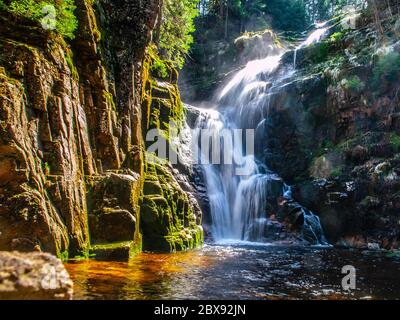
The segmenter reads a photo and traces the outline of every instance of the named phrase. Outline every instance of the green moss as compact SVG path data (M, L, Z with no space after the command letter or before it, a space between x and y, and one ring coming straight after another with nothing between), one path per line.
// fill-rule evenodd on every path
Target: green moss
M330 174L332 178L336 178L341 176L343 173L343 167L341 166L339 166L335 168L334 167Z
M104 244L93 245L92 250L111 250L116 249L122 247L129 246L133 243L130 241L123 241L125 242L121 242Z
M382 85L386 83L391 83L397 81L400 77L400 53L394 52L389 52L379 57L373 69L373 73L372 84L378 93L384 86Z
M178 130L182 127L185 115L177 82L178 77L176 69L167 61L160 62L160 59L157 55L154 48L150 47L148 50L143 69L143 82L142 101L144 113L145 125L145 129L159 129L162 136L168 141L170 141L170 130ZM162 70L167 70L167 75L162 75L165 81L157 81L157 75L154 75L154 65L158 71L161 65L163 65ZM170 122L174 123L174 128L170 127Z
M51 173L51 168L48 162L46 162L43 164L43 168L45 175L50 175Z
M332 42L336 42L341 41L344 39L344 33L342 32L335 32L335 33L331 35L330 39Z
M69 252L67 251L62 251L64 252L60 252L57 256L60 260L64 261L64 262L69 260Z
M396 133L391 133L390 138L390 143L397 152L400 151L400 136Z
M73 61L73 55L72 51L68 48L67 47L65 53L65 58L71 72L73 78L78 81L79 79L79 74L75 65Z
M342 80L342 85L348 90L355 93L360 93L365 87L365 83L356 75L353 76L347 79Z
M328 57L329 51L329 46L327 42L322 42L318 44L315 44L316 49L313 58L315 63L320 63L318 62L326 61Z
M113 95L110 93L106 91L103 91L103 96L104 98L107 102L112 108L115 112L117 110Z
M168 77L168 73L167 68L164 62L160 60L155 60L152 65L151 68L151 70L152 74L159 78L166 78Z
M104 244L98 244L93 246L91 250L91 255L97 259L112 260L128 260L133 257L138 253L142 251L139 245L133 241L126 241L124 242L120 242Z
M80 251L77 255L75 255L73 259L69 259L72 260L87 260L95 257L95 254L93 253L91 253L91 248L86 249L88 250L84 250Z
M141 221L143 233L143 248L147 251L164 251L171 252L192 249L199 246L203 243L203 231L197 224L196 217L191 203L186 193L180 187L161 160L160 164L147 162L146 167L146 172L144 193L141 199Z

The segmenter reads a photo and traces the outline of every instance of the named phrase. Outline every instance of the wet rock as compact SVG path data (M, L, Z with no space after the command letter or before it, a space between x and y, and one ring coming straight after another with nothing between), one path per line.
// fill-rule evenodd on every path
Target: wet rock
M327 196L329 204L338 203L348 198L348 194L343 192L329 192L331 193L327 193Z
M299 228L299 227L303 226L304 222L304 218L303 209L301 205L293 200L282 197L278 200L278 208L277 217L278 221L285 222L292 226Z
M197 108L194 107L187 104L184 105L186 112L186 121L188 125L191 129L195 129L196 128L196 124L198 120L201 116L201 111Z
M380 245L377 243L368 243L367 246L368 249L371 250L380 250Z
M67 300L72 299L73 291L73 284L65 268L60 260L50 254L42 253L0 252L0 300Z
M69 250L70 256L86 254L90 247L88 215L104 214L101 210L107 207L115 212L103 219L129 221L129 230L133 228L133 220L129 214L138 220L138 203L144 165L143 152L142 103L143 59L160 9L158 0L144 1L98 1L95 11L91 1L76 0L77 9L75 13L79 22L74 41L68 43L61 37L42 28L36 22L11 15L2 9L0 13L0 56L0 121L5 124L0 133L0 250L42 250L60 255ZM107 187L98 187L111 197L96 197L91 193L95 184L104 182L112 185L107 191ZM132 176L139 188L133 192L128 176ZM93 230L95 237L103 238L105 231ZM99 45L101 33L107 33L107 39ZM139 229L131 238L140 238ZM127 168L134 170L135 174L123 171Z
M109 261L127 261L141 251L141 247L137 243L133 241L125 241L123 242L117 242L104 244L94 245L91 251L92 254L96 260Z
M358 145L352 149L350 153L351 160L355 162L353 163L362 163L368 160L369 153L367 148L359 145Z
M336 244L336 246L340 247L351 248L363 249L367 249L367 245L366 240L363 236L359 235L355 236L347 236L339 240Z
M141 206L141 225L143 232L143 249L149 251L156 251L171 252L195 248L203 243L203 230L201 226L201 211L195 198L183 190L173 172L172 167L155 162L148 162L145 178L145 182L157 183L162 189L147 189L148 192L143 195Z
M91 186L88 199L91 204L89 218L90 233L92 242L96 244L104 244L125 241L139 241L138 218L139 220L139 197L141 190L141 179L139 175L128 170L123 173L112 173L100 179L94 181L90 181Z
M390 168L390 163L386 162L384 162L379 164L375 167L374 172L377 174L383 174L388 172Z
M282 50L282 46L280 44L278 36L271 30L267 29L259 32L245 34L235 40L235 45L239 52L239 54L245 57L247 61L264 58L264 57L278 54Z
M90 215L89 218L91 234L94 240L98 243L113 242L133 240L136 230L136 218L130 212L126 210L122 210L107 208L103 208L101 212L99 212L95 215Z

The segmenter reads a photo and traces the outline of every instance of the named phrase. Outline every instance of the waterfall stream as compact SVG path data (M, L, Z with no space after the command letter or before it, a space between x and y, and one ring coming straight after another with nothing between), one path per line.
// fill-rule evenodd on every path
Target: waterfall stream
M291 189L283 183L279 176L270 170L253 155L243 155L244 146L232 143L222 132L227 129L253 129L257 138L257 131L262 129L263 123L268 117L271 91L279 85L283 78L291 76L294 72L293 68L281 68L281 55L276 55L248 62L245 68L238 72L222 90L213 109L202 109L202 115L197 121L197 131L195 141L199 141L199 134L203 129L211 130L213 138L220 139L220 146L233 145L231 150L224 149L224 158L231 157L239 161L227 164L211 164L202 162L202 166L210 207L212 222L212 233L214 240L218 242L230 240L239 241L266 242L266 226L270 218L270 207L271 197L276 202L277 197L281 197L292 200ZM315 244L326 244L318 217L303 207L300 213L302 215L303 229L308 235L309 242ZM320 40L328 29L323 25L315 31L302 43L301 47L307 46ZM243 164L253 169L246 175L237 175L234 170ZM210 149L202 150L200 145L199 156L203 161L205 156L209 158Z

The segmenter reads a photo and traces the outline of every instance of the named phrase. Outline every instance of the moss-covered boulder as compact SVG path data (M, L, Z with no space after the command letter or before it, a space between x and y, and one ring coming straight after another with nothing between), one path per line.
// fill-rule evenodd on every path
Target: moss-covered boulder
M92 179L88 180L89 190L89 195L88 199L89 207L89 225L92 245L97 246L115 249L115 244L122 242L132 242L130 246L133 245L138 248L141 248L141 235L139 229L139 201L142 185L142 180L140 176L133 172L126 170L119 173L111 173L106 176L99 179ZM126 259L130 256L131 250L121 250L127 254ZM99 251L96 248L95 253Z
M199 219L195 213L195 206L187 193L183 190L174 176L172 168L168 164L164 164L153 162L148 162L146 168L145 182L141 206L141 227L143 235L143 249L149 251L164 251L171 252L196 248L203 243L203 232Z

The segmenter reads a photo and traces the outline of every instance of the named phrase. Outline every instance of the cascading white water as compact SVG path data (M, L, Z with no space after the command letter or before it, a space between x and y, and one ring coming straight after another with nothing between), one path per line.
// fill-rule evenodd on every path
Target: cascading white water
M248 176L240 176L235 174L235 164L223 164L219 165L207 164L203 165L213 224L212 229L213 236L217 241L226 239L260 241L262 237L262 227L267 217L265 205L267 201L267 184L274 174L266 173L266 169L259 165L253 155L246 156L242 154L241 146L234 146L229 155L234 159L241 159L241 163L245 163L254 170ZM263 105L269 86L268 76L279 66L280 56L272 56L265 59L252 61L230 81L220 94L219 101L225 105L230 105L235 117L227 117L215 110L205 110L205 118L199 120L198 128L211 129L218 138L222 130L228 128L238 128L238 123L241 119L254 120L254 129L261 120ZM206 156L200 152L201 157Z
M326 26L328 22L324 22L322 23L318 23L314 24L316 25L318 29L314 30L307 38L306 40L302 42L299 46L295 48L294 53L294 61L293 65L296 70L298 50L299 51L301 49L311 45L320 41L327 33L329 29L330 28Z
M262 242L265 234L265 227L269 212L267 207L269 187L274 180L280 181L279 177L257 161L253 155L243 156L243 146L232 145L235 146L229 152L233 159L241 159L242 163L250 164L253 169L249 175L244 176L236 175L235 170L236 164L202 164L212 218L212 233L215 241L228 240L238 240ZM215 138L223 140L221 131L228 128L255 129L262 125L268 115L271 90L282 75L278 76L274 73L280 65L282 55L277 55L249 62L245 68L236 74L233 78L221 91L218 102L218 108L204 111L197 124L198 129L197 134L203 129L211 129ZM313 43L322 37L327 29L319 29L311 35L305 43ZM305 225L309 221L319 224L319 220L308 219L305 215L313 215L308 211L304 211L305 219ZM289 197L291 192L285 185L280 194ZM210 156L203 153L210 151L199 150L199 157ZM195 136L195 141L199 141L199 136Z

